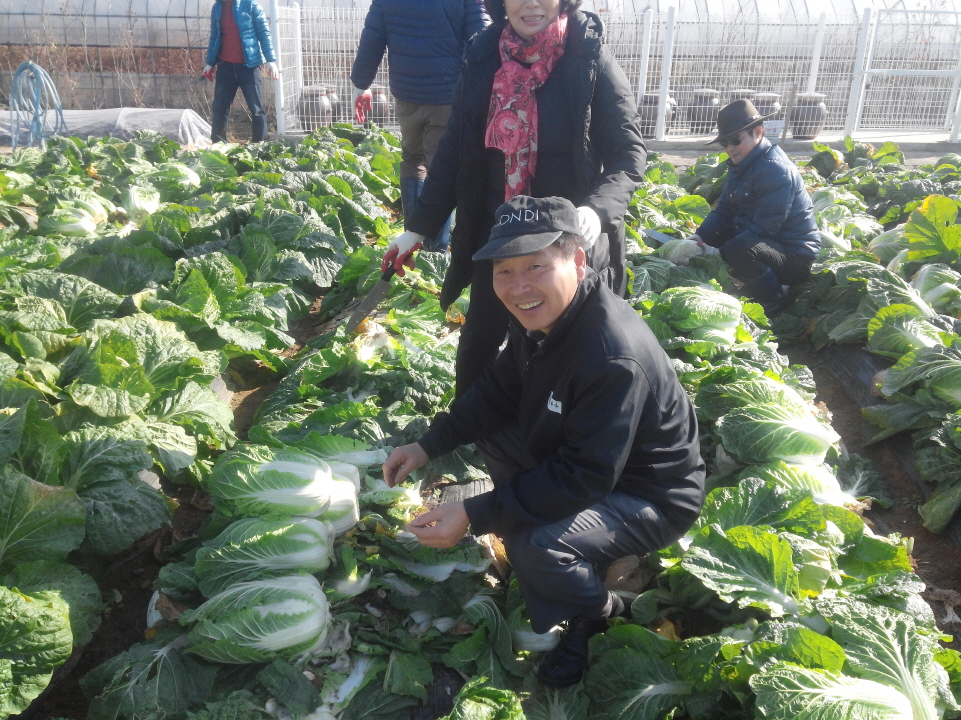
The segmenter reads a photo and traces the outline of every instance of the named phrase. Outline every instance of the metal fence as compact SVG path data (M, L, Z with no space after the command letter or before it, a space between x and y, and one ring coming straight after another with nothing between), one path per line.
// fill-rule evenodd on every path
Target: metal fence
M826 112L825 133L836 135L864 130L948 132L955 141L961 125L958 90L961 85L961 13L943 11L867 10L860 16L793 17L738 14L711 20L668 11L661 13L602 13L606 42L637 92L641 117L647 134L661 138L711 134L713 109L752 91L757 104L788 115L789 106L823 100ZM4 101L13 69L24 59L32 59L50 72L67 107L188 107L208 117L213 85L199 80L209 31L209 16L202 2L183 3L183 12L154 16L132 12L129 0L111 0L106 14L95 0L63 0L58 13L30 10L0 12L0 101ZM332 121L349 121L352 115L350 71L366 12L364 8L279 6L276 0L267 4L282 71L281 81L265 84L265 101L281 132L305 131ZM385 59L375 81L374 121L383 126L395 127ZM243 119L246 110L237 102L234 119Z

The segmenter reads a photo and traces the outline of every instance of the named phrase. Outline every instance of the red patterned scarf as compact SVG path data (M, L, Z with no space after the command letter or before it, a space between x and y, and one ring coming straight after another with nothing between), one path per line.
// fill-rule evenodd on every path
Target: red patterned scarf
M499 43L501 66L494 76L485 147L500 149L505 155L505 201L522 194L529 194L531 181L536 171L538 132L538 117L535 91L545 83L558 60L563 56L567 30L567 15L562 13L547 27L525 42L516 34L509 23L505 24Z

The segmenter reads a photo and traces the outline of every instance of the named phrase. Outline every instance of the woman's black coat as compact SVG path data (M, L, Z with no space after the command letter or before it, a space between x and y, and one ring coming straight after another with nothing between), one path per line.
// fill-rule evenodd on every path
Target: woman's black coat
M616 293L623 295L626 290L624 212L642 179L647 155L640 131L635 102L628 80L603 43L601 22L595 14L576 11L570 18L565 53L554 68L548 81L537 91L539 122L538 165L530 193L535 196L562 195L578 206L589 205L599 214L603 234L589 254L590 264ZM452 261L441 293L441 305L447 307L471 283L472 254L486 243L493 220L493 212L503 199L503 183L493 188L496 164L503 165L503 156L485 148L485 136L494 75L501 65L498 44L502 27L494 25L476 35L466 51L466 66L454 92L450 122L432 163L417 206L406 223L406 229L434 238L454 208L458 212L451 240ZM491 197L501 198L492 207Z

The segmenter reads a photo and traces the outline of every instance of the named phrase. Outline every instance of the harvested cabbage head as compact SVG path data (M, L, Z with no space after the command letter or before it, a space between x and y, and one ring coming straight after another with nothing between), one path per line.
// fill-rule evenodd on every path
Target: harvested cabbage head
M335 477L330 484L330 505L319 518L329 524L335 536L339 536L349 531L359 521L359 508L356 488L351 479L339 479Z
M229 514L248 516L275 517L303 516L319 517L329 508L332 494L339 489L330 467L326 462L307 451L290 448L275 448L247 444L228 453L218 460L207 483L207 489L217 500L218 507Z
M327 523L309 518L294 518L282 521L273 521L256 518L246 518L233 523L217 537L198 550L194 566L204 596L210 597L225 590L236 582L260 580L299 573L312 574L325 570L329 566L332 541L331 528Z
M289 661L312 656L323 646L330 622L329 606L319 582L311 575L239 583L211 598L198 608L184 612L180 619L182 624L192 626L188 634L188 651L211 661L236 664L268 662L278 659Z

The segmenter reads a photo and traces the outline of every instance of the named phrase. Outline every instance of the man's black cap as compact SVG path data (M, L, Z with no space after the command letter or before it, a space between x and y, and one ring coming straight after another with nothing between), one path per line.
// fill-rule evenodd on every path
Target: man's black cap
M498 208L495 214L495 223L490 235L488 243L473 255L473 260L503 259L536 253L552 244L564 233L580 235L577 210L569 200L559 197L536 198L527 196L516 196Z

